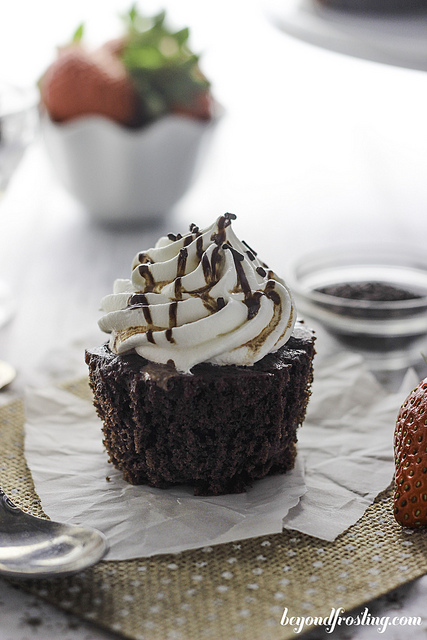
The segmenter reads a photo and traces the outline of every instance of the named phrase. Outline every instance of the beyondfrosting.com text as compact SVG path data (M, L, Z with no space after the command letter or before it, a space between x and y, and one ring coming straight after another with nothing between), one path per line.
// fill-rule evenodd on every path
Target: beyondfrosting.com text
M291 626L296 634L303 632L314 626L319 626L323 627L326 633L332 634L337 627L349 627L366 625L374 627L380 633L385 633L388 627L405 626L421 626L422 622L421 617L399 616L378 616L372 615L367 607L362 612L353 615L347 614L342 607L336 608L332 608L330 614L326 616L296 616L291 615L287 606L283 612L280 624L283 626Z

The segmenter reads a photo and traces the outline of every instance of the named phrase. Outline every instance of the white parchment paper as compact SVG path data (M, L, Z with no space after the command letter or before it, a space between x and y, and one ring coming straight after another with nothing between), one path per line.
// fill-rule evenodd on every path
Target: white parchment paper
M44 510L54 520L92 526L105 532L111 548L106 559L115 560L177 551L282 531L282 517L295 505L305 490L301 460L289 474L266 478L258 482L244 494L209 497L194 497L190 487L180 487L164 490L127 484L109 462L102 443L101 423L92 405L61 389L50 387L28 391L26 398L25 456Z
M357 356L346 354L323 360L315 369L315 381L306 420L299 432L297 464L292 473L270 477L258 482L244 494L215 497L193 497L191 488L181 487L162 490L126 484L110 463L102 444L101 424L91 404L55 387L28 390L26 398L25 456L45 512L54 520L92 526L104 532L110 543L109 560L124 559L178 551L278 532L285 526L331 541L357 520L379 492L389 484L393 474L392 440L397 409L415 381L407 378L400 394L389 394L378 385Z
M378 494L390 484L394 471L393 446L394 429L399 408L408 393L419 382L413 370L408 371L399 391L395 393L387 392L364 367L362 359L357 355L346 353L324 359L316 370L312 397L309 404L306 420L299 432L299 451L304 461L307 490L296 507L292 509L284 519L284 526L323 539L331 541L360 518Z

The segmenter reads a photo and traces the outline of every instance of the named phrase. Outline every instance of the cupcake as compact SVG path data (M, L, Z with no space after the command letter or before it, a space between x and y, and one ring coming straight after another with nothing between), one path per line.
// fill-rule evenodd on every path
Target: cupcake
M236 216L227 213L203 231L193 224L186 235L169 235L160 239L153 249L139 253L133 261L131 279L115 281L113 293L102 300L101 306L104 313L99 322L100 328L110 335L109 343L85 352L96 411L103 422L104 443L113 464L128 482L163 488L176 484L192 485L195 495L212 495L243 491L256 480L275 473L284 473L295 465L297 430L304 418L313 375L314 335L297 318L292 296L284 282L258 258L256 252L234 234L231 223Z

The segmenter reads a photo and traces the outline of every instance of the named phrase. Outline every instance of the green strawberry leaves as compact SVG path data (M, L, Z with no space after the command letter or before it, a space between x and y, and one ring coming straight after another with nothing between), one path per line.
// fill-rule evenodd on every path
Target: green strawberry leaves
M76 29L72 36L71 41L71 43L76 44L80 43L83 37L84 33L84 23L81 23Z
M147 119L155 119L175 109L190 109L200 95L208 90L209 83L200 71L198 64L200 58L188 48L189 28L184 28L174 32L166 24L166 14L164 10L150 19L141 15L137 9L136 4L132 6L124 18L127 31L121 58L133 81Z

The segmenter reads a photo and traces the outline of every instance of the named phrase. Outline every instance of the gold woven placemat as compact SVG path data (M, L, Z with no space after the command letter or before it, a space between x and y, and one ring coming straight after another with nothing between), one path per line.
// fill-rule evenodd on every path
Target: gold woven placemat
M332 608L343 607L347 612L427 572L427 532L404 530L394 522L390 493L385 493L366 512L359 522L331 544L293 531L179 553L126 561L103 562L70 578L20 582L21 587L65 610L123 636L137 640L283 640L296 636L292 627L279 625L285 606L293 616L328 616ZM21 400L0 408L0 484L17 505L38 516L45 517L24 458L23 447L24 408ZM66 387L80 397L90 399L90 392L85 379Z

